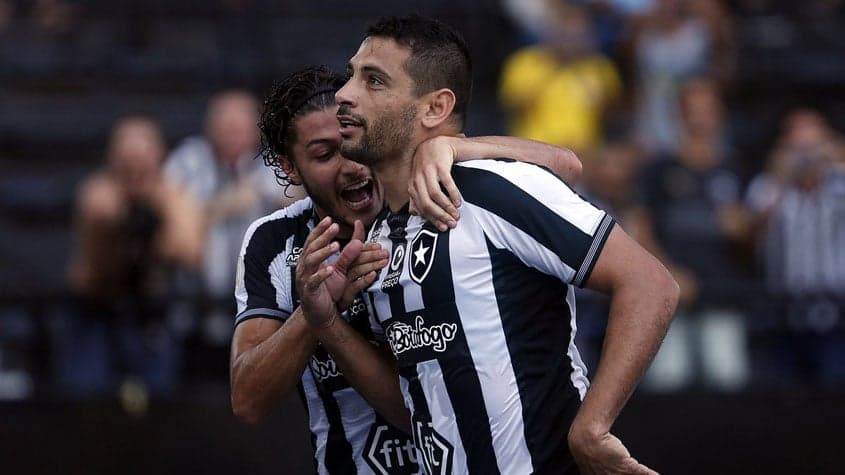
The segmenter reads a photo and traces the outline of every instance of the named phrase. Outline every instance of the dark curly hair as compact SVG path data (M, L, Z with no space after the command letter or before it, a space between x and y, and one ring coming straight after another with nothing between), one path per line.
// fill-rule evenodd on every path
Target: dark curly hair
M345 84L345 78L324 66L307 68L289 75L273 85L263 104L258 125L261 133L261 146L260 155L266 165L272 169L280 184L286 188L293 184L281 166L281 159L293 160L292 149L297 140L294 123L296 118L310 112L321 110L336 104L334 94Z
M456 99L453 114L462 129L472 91L472 63L467 44L461 35L449 25L435 19L415 14L402 17L390 16L381 18L367 29L365 37L389 38L412 51L405 65L405 69L414 82L416 95L419 96L441 88L447 88L453 91Z

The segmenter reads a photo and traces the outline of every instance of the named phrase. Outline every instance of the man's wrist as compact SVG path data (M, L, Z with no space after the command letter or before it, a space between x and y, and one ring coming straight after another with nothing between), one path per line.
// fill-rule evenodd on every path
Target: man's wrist
M322 318L317 318L309 312L303 308L303 316L305 320L309 326L316 330L326 329L332 326L338 317L339 313L336 308L328 317Z

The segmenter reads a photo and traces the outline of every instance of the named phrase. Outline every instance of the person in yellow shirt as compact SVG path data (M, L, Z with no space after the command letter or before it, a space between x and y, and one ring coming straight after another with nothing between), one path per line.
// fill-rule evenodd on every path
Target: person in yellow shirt
M608 104L620 95L622 87L618 72L612 61L595 51L592 27L589 16L581 7L549 3L549 23L543 43L518 50L505 60L499 93L501 103L511 113L510 134L559 145L564 145L575 150L586 151L601 140L602 115Z

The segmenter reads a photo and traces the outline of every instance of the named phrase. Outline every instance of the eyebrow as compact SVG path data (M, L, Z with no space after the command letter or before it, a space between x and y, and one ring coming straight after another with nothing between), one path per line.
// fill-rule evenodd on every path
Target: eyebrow
M386 79L391 80L392 76L388 72L381 68L377 66L373 65L365 65L360 68L361 72L376 73L385 77ZM351 75L354 71L354 68L351 62L348 62L346 69L347 73Z
M333 139L325 138L317 138L319 139L314 139L305 144L305 148L307 149L312 147L312 146L324 144L332 145L334 141Z

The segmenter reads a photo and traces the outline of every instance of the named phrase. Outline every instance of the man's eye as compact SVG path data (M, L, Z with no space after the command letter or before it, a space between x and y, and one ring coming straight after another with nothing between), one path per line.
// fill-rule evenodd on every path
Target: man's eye
M379 78L374 76L370 76L368 79L368 83L372 85L383 85L383 83Z

